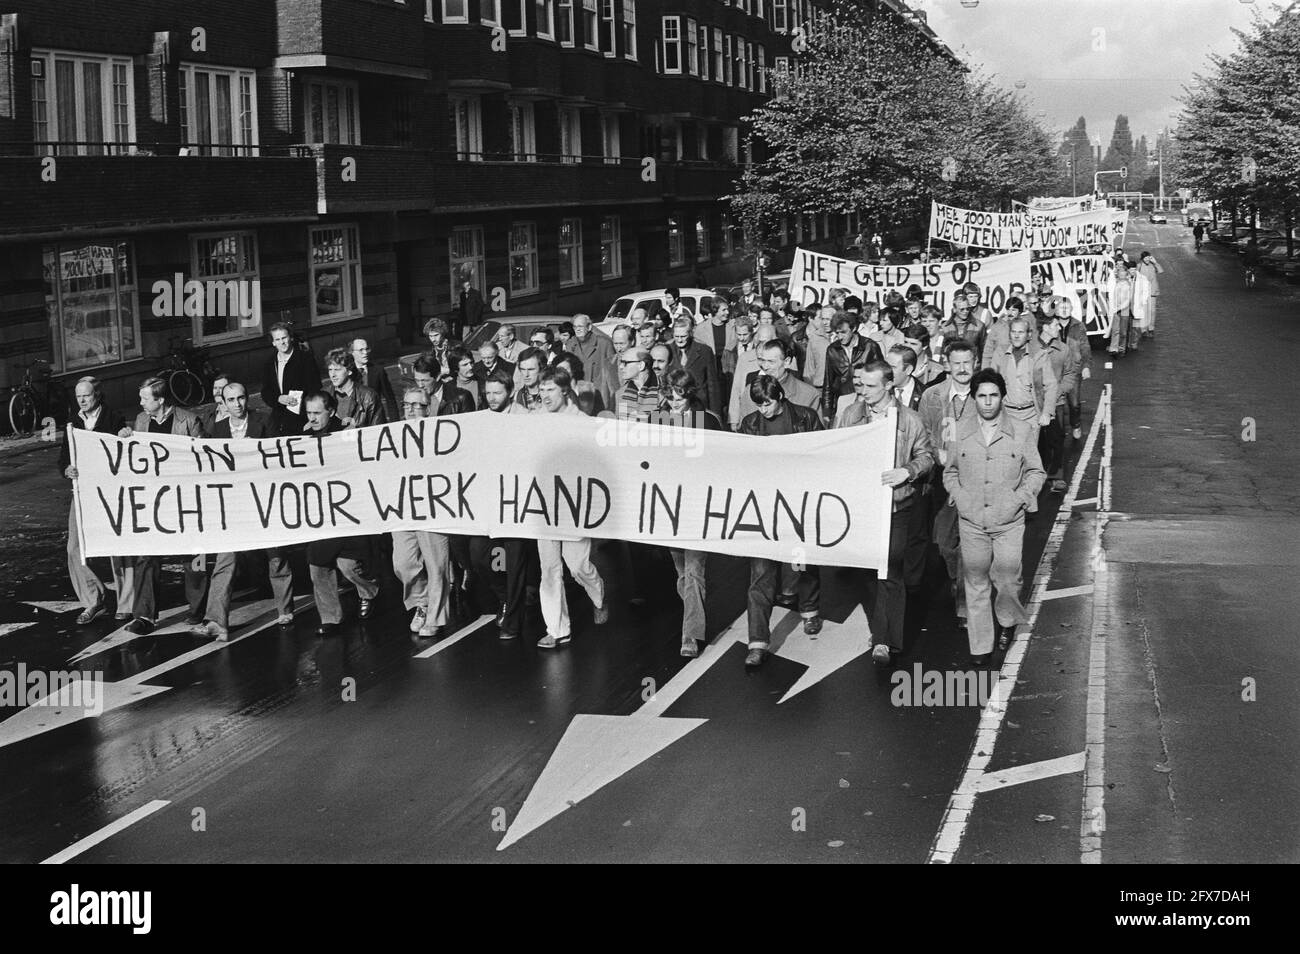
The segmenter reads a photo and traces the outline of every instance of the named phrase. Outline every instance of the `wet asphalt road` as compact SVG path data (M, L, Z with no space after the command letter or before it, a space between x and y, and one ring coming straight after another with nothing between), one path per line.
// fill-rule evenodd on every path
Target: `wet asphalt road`
M576 609L574 644L550 655L525 641L502 642L473 592L459 599L456 639L433 643L410 635L395 585L386 585L380 614L322 642L310 607L285 631L254 617L226 647L179 632L121 641L77 663L111 683L105 714L62 724L52 709L0 712L0 861L41 861L118 821L132 823L76 853L78 862L367 861L927 861L977 746L979 706L893 706L889 680L863 656L823 665L819 678L782 703L808 670L799 660L777 656L755 675L744 673L740 644L684 667L677 653L680 610L665 566L646 609L626 607L621 556L612 548L597 557L619 607L610 625L593 628L588 608ZM1186 229L1142 224L1130 229L1129 247L1155 247L1166 267L1158 339L1107 373L1100 351L1085 391L1085 437L1105 383L1113 385L1111 513L1097 514L1103 444L1100 430L1043 586L1068 594L1043 603L984 771L1048 765L1033 779L979 794L961 830L954 861L1080 861L1085 775L1077 766L1048 770L1085 752L1090 663L1100 628L1109 643L1100 685L1106 701L1104 861L1295 860L1296 703L1284 680L1294 669L1295 491L1289 489L1296 452L1282 417L1296 386L1286 356L1295 353L1294 301L1285 287L1238 292L1235 267L1223 251L1192 255ZM68 494L48 447L0 459L0 669L67 669L73 656L116 630L108 620L78 631L69 612L28 602L70 600L62 549ZM950 626L951 604L937 595L922 608L905 667L965 669L965 639ZM863 638L860 574L825 571L822 648ZM721 640L743 610L744 562L710 558L709 635ZM1025 584L1033 580L1061 498L1047 494L1027 536ZM1105 584L1072 596L1098 580L1093 550L1101 524ZM1255 417L1257 441L1240 442L1241 417ZM1230 320L1243 347L1217 347ZM1256 679L1256 702L1241 701L1243 678ZM180 604L179 573L172 574L168 605ZM297 592L310 595L301 566Z

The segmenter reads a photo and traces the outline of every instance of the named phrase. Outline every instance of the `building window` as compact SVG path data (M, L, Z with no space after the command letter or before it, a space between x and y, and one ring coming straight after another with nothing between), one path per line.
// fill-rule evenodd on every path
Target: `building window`
M450 24L457 23L468 23L468 0L442 0L442 22Z
M706 80L710 79L710 61L709 42L710 32L708 27L702 25L698 30L698 54L699 74L702 79Z
M681 64L680 16L663 16L662 21L663 53L663 71L667 74L678 74L682 73Z
M617 54L617 44L616 9L619 0L600 0L601 17L599 45L606 58L614 58Z
M533 102L508 102L510 129L510 149L513 160L533 162L537 160L535 136L535 115Z
M601 223L601 271L602 279L608 279L620 277L622 273L621 221L619 216L604 216Z
M697 21L691 18L686 19L685 35L687 47L686 52L686 68L689 75L699 76L698 61L698 26Z
M555 39L555 20L554 0L535 0L536 20L536 35L540 38L551 40Z
M685 248L684 237L679 218L671 215L668 219L668 254L670 267L679 267L685 265Z
M711 48L713 60L713 66L711 72L713 81L724 82L724 64L727 60L724 52L723 35L721 29L713 28L713 40Z
M91 57L58 51L34 51L31 63L32 80L33 136L38 154L81 155L119 154L130 151L134 135L133 73L129 59Z
M557 38L562 46L570 47L574 46L574 19L573 0L557 0L558 11L556 24Z
M504 4L503 13L508 34L512 36L526 36L526 8L530 0L503 0Z
M55 365L63 371L71 371L124 360L141 355L133 249L129 242L46 246L43 250L43 271L46 311L51 330Z
M223 70L182 64L179 73L179 107L181 126L185 142L195 155L257 155L257 132L255 75L249 71Z
M707 262L710 258L710 247L707 215L702 214L695 220L696 256L697 262Z
M449 96L450 120L454 132L456 148L457 160L482 161L481 103L478 95L462 95L458 94Z
M623 53L627 59L635 61L637 57L636 26L636 13L635 0L623 0L623 21L622 25L623 39Z
M760 45L757 49L757 61L758 73L757 80L759 93L767 94L766 52L764 47Z
M750 88L750 55L751 51L750 44L738 37L735 43L738 63L737 74L737 85L746 89Z
M466 280L474 287L483 293L485 266L483 229L477 226L452 228L449 238L449 249L451 300L453 304L458 303L460 290Z
M251 231L196 235L191 237L192 276L206 287L201 313L194 316L194 342L211 342L259 335L261 331L260 286L256 236Z
M582 154L581 115L579 108L561 106L558 111L560 129L561 161L565 163L576 163L580 161Z
M479 0L479 22L483 25L496 26L500 24L500 9L499 7L501 0Z
M729 86L733 84L733 64L734 60L733 47L733 39L731 35L726 35L723 40L723 71L724 83Z
M425 0L425 12L424 17L425 21L431 23L436 22L435 13L435 6L436 0Z
M773 28L774 32L781 33L787 33L789 27L787 10L789 0L770 0Z
M358 96L356 84L337 81L311 81L306 84L306 116L305 127L308 143L360 144Z
M738 223L734 216L728 213L723 215L722 221L723 257L731 257L744 250L744 234L743 229Z
M585 49L600 51L599 23L598 0L582 0L583 6L583 36Z
M606 164L617 165L621 158L621 136L619 115L610 113L600 113L600 119L602 142L602 151Z
M738 128L733 126L723 127L723 146L724 158L733 163L738 162L739 146L739 137Z
M312 315L313 322L328 321L360 316L362 311L361 255L358 228L354 225L310 227Z
M582 224L580 219L574 218L561 219L559 234L559 273L561 286L580 285L583 281L583 271Z
M512 223L509 236L509 255L510 291L512 295L523 295L536 293L539 289L538 278L537 232L535 223L530 222L518 223Z

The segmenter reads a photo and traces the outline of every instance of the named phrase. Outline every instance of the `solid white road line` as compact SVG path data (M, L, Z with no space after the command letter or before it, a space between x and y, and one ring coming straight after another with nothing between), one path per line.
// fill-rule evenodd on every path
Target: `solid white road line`
M495 618L495 614L485 614L452 635L418 653L413 657L420 659L429 658L448 648L479 629Z
M1042 598L1044 601L1092 594L1094 590L1093 583L1084 585L1050 590L1043 594Z
M163 808L171 803L166 800L154 800L106 826L42 861L41 864L62 864Z
M1080 862L1086 864L1100 864L1102 860L1102 836L1105 830L1105 812L1104 808L1105 778L1104 764L1106 717L1106 658L1110 608L1108 596L1109 576L1103 545L1103 536L1109 519L1112 475L1111 460L1113 445L1113 404L1107 400L1104 426L1105 438L1100 476L1099 495L1102 501L1093 542L1095 587L1090 638L1089 673L1086 719L1084 780L1080 830Z
M1059 509L1038 565L1030 602L1027 608L1028 622L1018 630L1026 638L1016 638L1004 661L999 680L981 715L977 731L962 779L950 799L930 850L928 861L932 863L951 863L961 846L985 768L992 757L1005 716L1007 702L1015 685L1039 611L1042 605L1068 525L1072 518L1075 499L1109 407L1109 385L1104 385L1100 401L1071 484Z

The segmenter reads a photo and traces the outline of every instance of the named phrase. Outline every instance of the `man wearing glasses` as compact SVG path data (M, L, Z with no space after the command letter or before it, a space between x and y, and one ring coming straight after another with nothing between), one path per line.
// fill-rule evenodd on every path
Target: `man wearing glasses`
M529 346L517 340L514 326L503 323L493 337L498 349L499 358L513 365L517 363L518 357Z
M619 419L634 421L649 421L657 410L661 397L658 380L652 369L652 357L650 351L639 348L630 349L618 357L620 387L616 395L615 414Z

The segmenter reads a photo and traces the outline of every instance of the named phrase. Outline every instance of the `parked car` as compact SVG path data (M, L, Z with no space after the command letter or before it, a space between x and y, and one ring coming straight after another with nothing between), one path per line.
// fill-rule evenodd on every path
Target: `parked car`
M1293 250L1289 255L1285 239L1270 246L1266 251L1262 253L1261 264L1265 269L1280 273L1287 263L1295 261L1300 252L1300 245L1293 244Z
M1167 224L1168 220L1167 213L1160 210L1154 210L1149 213L1148 219L1151 224Z
M1210 241L1220 244L1226 244L1232 242L1234 233L1232 227L1224 227L1211 230L1207 235Z
M558 336L559 325L572 320L572 315L516 315L493 317L486 320L472 330L461 344L476 357L478 347L495 338L498 331L504 324L514 327L516 339L527 343L533 330L542 326L550 327ZM413 375L412 366L415 360L424 352L420 351L401 356L398 361L402 377L409 377Z
M1198 223L1205 224L1213 224L1211 205L1204 203L1190 203L1183 209L1183 224L1189 228Z
M789 284L790 271L764 274L763 285L765 294L770 295L773 291L787 288ZM743 294L743 283L729 286L717 286L713 289L716 295L726 297L733 301L739 300ZM756 289L757 286L756 279L750 279Z
M1284 239L1284 235L1276 230L1268 229L1257 229L1254 237L1263 251L1264 242L1273 242ZM1240 235L1233 245L1235 250L1239 255L1244 253L1246 248L1252 237L1247 231L1244 235Z
M646 309L647 316L652 318L662 310L662 299L665 289L661 288L637 292L617 299L610 307L601 326L611 322L625 321L635 308ZM695 288L679 288L681 302L696 316L711 309L715 295L714 290Z

